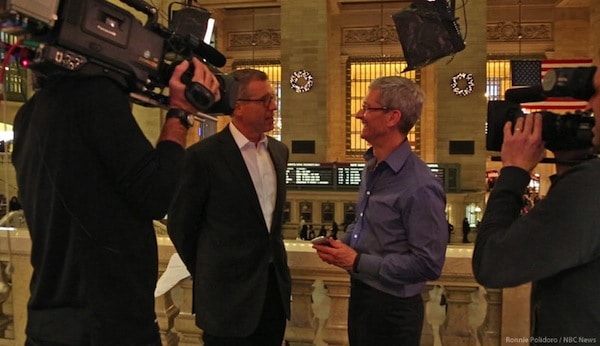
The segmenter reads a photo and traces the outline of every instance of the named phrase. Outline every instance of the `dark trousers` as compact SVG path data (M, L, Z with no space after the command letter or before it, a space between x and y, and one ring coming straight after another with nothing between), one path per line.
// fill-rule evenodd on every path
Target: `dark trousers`
M464 232L463 230L463 243L468 243L470 242L468 238L469 231Z
M421 294L406 298L400 298L377 290L357 280L352 280L348 316L348 329L350 346L395 346L399 345L406 346L419 346L424 316L424 308Z
M68 346L70 345L60 343L50 342L46 342L37 340L27 337L24 346Z
M29 337L27 337L24 346L74 346L67 344L59 343L44 341L37 340ZM153 343L149 344L141 345L138 346L161 346L162 342L158 338L157 341ZM76 345L79 346L85 346L83 345Z
M281 346L284 338L286 323L286 319L273 266L269 272L269 281L265 300L261 317L256 329L251 335L242 338L220 337L215 336L205 333L203 335L203 341L205 346Z

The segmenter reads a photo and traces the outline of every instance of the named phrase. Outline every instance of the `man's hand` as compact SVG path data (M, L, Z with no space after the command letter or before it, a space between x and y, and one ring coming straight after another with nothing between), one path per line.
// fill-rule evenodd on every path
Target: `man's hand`
M502 162L504 167L511 166L519 167L529 172L531 172L543 158L545 153L545 148L542 139L542 116L539 112L534 114L529 114L524 117L519 117L514 124L514 133L512 129L512 122L507 122L504 127L504 138L501 151Z
M189 66L189 62L184 59L174 70L169 82L169 102L171 108L177 108L185 110L191 113L196 113L198 110L193 107L185 98L185 91L186 85L181 80L182 75L186 72ZM194 66L194 73L191 80L203 85L215 95L215 101L220 100L219 82L213 73L209 70L207 66L201 62L197 58L193 58L192 62Z
M186 85L181 80L182 74L188 70L189 65L189 61L184 61L176 66L169 81L169 107L183 110L191 114L195 114L199 111L188 102L185 96ZM211 92L215 95L216 102L220 99L219 83L217 79L205 64L201 63L197 58L193 58L192 62L194 65L194 73L191 80L197 82L203 85ZM175 118L171 118L164 122L163 128L159 137L158 142L166 141L170 141L180 144L184 149L186 146L187 128L183 126L179 120Z
M325 262L339 267L346 270L352 270L352 269L357 253L355 250L342 242L338 240L334 240L333 238L329 238L329 245L313 245L313 247L317 252L318 256Z

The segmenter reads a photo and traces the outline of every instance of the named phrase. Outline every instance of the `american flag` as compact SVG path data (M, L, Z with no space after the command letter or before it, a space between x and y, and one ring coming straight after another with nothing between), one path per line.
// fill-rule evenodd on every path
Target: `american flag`
M511 76L512 87L519 86L529 86L536 85L540 83L541 70L541 60L510 60Z
M545 110L549 110L558 113L573 112L577 110L584 110L587 106L588 101L584 101L567 98L548 98L544 101L527 103L520 104L522 108L532 111ZM587 66L592 66L592 59L558 59L556 60L541 60L541 75L540 82L547 71L551 69Z

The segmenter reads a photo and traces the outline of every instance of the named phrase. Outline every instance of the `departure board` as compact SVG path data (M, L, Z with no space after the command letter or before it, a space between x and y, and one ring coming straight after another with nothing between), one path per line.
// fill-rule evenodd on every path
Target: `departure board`
M427 163L427 165L431 170L434 175L439 179L443 185L446 179L445 175L446 171L445 167L440 167L440 165L433 163Z
M334 169L333 164L321 163L288 163L286 174L286 183L288 186L305 187L330 187L334 185Z
M337 185L341 187L359 187L361 180L361 175L364 168L364 163L337 163Z
M318 163L312 162L304 163L288 163L286 174L286 185L291 188L326 188L334 190L341 189L358 189L360 185L365 163L335 162ZM442 183L447 191L456 191L460 190L460 165L455 163L446 164L430 163L426 163L432 172Z

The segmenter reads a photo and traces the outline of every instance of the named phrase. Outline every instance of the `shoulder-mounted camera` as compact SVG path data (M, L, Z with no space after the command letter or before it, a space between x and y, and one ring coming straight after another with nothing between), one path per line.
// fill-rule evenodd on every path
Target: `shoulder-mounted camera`
M174 28L168 28L158 23L158 10L141 0L121 0L122 2L147 15L147 20L144 25L130 13L122 8L103 0L48 0L43 2L31 0L9 0L7 5L11 17L2 27L10 26L13 33L20 29L20 34L10 36L19 38L17 42L4 42L19 59L28 61L28 67L44 78L65 74L98 75L110 77L129 91L133 102L147 106L167 107L170 99L162 93L168 84L175 65L186 59L199 58L211 69L220 82L222 99L216 104L212 93L189 91L188 101L201 111L208 113L219 113L230 114L234 104L237 85L232 77L220 72L217 68L224 66L226 59L222 54L197 36L205 32L210 13L199 6L185 9L201 21L195 20L194 31L179 22Z

